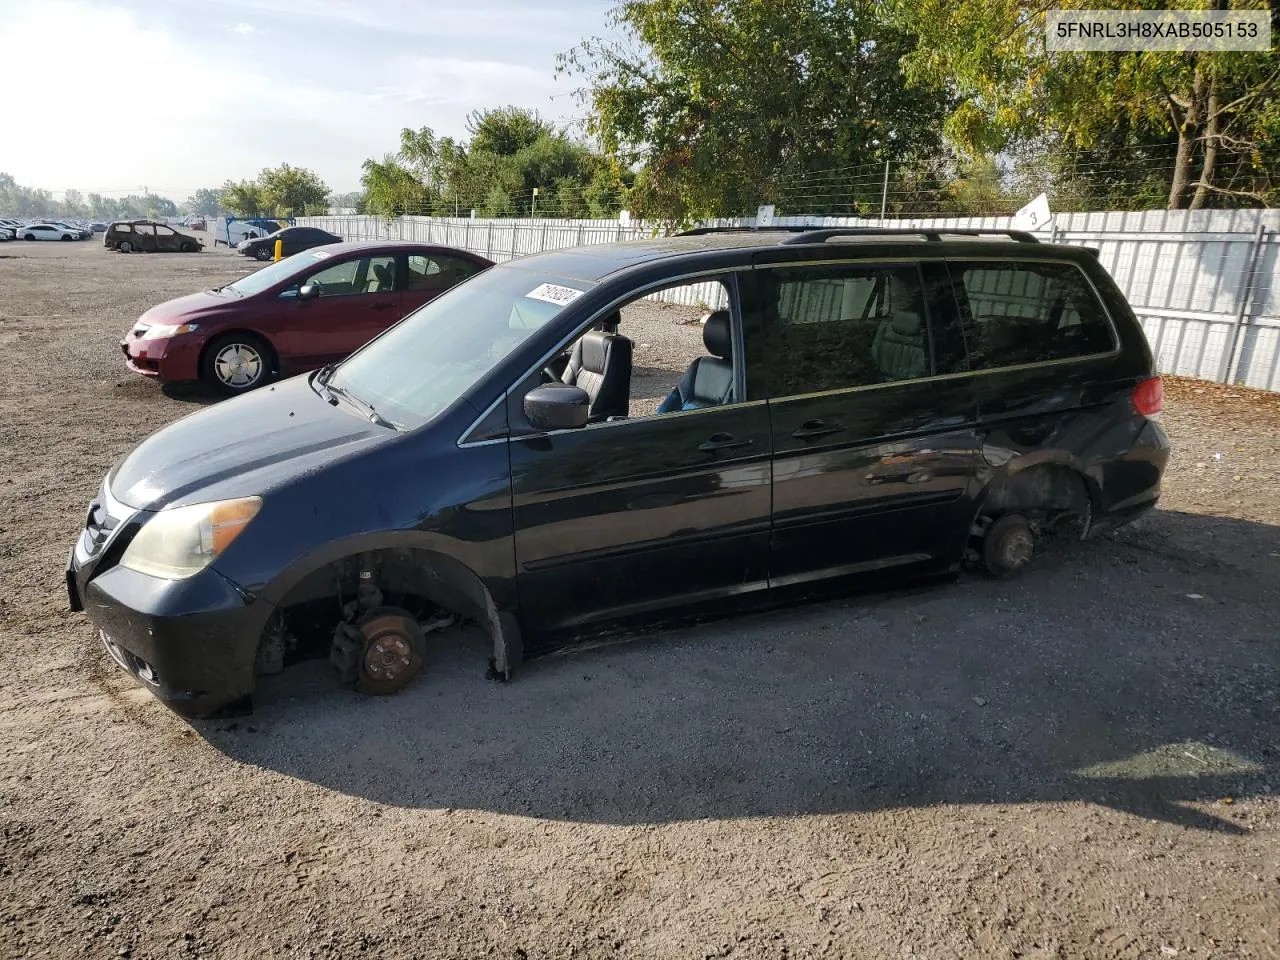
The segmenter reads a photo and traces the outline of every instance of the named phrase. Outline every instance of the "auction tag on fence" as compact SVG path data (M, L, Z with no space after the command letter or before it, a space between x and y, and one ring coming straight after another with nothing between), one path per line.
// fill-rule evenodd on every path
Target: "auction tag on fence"
M572 288L547 283L543 283L527 294L527 298L543 301L562 306L567 305L582 295L583 291Z

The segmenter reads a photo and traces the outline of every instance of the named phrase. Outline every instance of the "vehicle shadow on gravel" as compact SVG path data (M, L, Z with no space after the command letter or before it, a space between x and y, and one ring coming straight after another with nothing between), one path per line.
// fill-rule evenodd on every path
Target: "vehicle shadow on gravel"
M210 406L227 398L202 382L180 382L178 383L165 383L160 386L161 391L167 398L180 402L200 406Z
M399 696L374 700L334 687L323 661L305 664L261 683L256 715L236 722L200 722L196 730L229 756L340 792L404 807L473 808L540 818L623 824L830 813L932 805L1083 801L1191 827L1241 833L1228 800L1280 790L1280 646L1274 624L1280 568L1280 527L1159 511L1138 527L1093 542L1052 545L1025 577L1008 583L966 576L952 585L833 601L709 623L532 662L508 685L482 679L486 642L478 629L463 630L434 653L422 678ZM1209 813L1189 803L1214 802Z

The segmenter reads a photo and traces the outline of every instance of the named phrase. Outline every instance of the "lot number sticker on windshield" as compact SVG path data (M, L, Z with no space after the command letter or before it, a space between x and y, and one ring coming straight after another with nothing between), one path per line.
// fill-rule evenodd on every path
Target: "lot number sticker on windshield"
M527 294L526 297L563 306L568 304L582 295L583 291L572 288L547 283L543 283Z

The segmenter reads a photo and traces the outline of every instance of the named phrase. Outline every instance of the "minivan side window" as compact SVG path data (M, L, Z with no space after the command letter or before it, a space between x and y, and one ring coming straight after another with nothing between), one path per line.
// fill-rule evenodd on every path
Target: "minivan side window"
M851 264L831 267L778 269L760 272L760 296L765 319L764 353L771 367L770 394L775 397L801 395L930 376L931 361L925 300L919 269L913 265L873 266Z
M1080 269L1071 264L951 263L950 268L957 285L971 369L980 370L1073 358L1109 352L1116 348L1115 335L1102 303Z

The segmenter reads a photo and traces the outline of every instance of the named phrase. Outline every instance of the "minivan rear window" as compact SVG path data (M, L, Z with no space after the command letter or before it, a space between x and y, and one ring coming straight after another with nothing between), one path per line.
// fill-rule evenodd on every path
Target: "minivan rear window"
M1107 353L1116 348L1115 332L1095 291L1079 268L1069 264L999 263L950 263L950 268L957 281L967 349L972 370L990 369Z
M919 270L914 266L848 264L834 267L771 270L760 275L761 295L768 317L765 353L772 359L772 396L787 396L828 391L928 376L931 368L925 301Z

